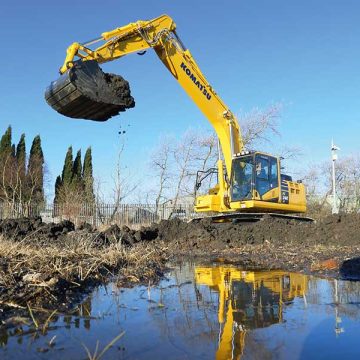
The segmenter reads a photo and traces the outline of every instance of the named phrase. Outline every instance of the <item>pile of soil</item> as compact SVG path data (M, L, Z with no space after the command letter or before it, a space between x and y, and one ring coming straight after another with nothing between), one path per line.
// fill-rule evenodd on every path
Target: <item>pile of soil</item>
M186 256L190 254L212 259L219 259L223 262L236 264L248 269L278 269L323 275L345 279L360 280L360 233L359 228L360 214L345 214L341 215L332 215L316 222L301 222L279 218L265 217L262 221L254 223L241 223L235 224L229 223L215 224L206 219L193 223L185 223L179 220L163 221L156 227L158 232L158 239L168 243L174 254Z
M108 245L113 242L120 242L126 246L131 246L137 243L147 241L152 241L157 239L159 231L157 225L155 224L150 227L141 227L140 230L133 230L126 226L118 227L120 226L114 225L110 226L107 230L98 233L98 235L96 238L96 242L99 246Z
M173 248L174 252L189 251L193 249L208 251L229 249L242 247L246 245L252 245L271 244L275 246L281 246L285 245L291 246L306 247L319 245L328 246L360 246L360 233L359 228L360 214L347 214L345 215L332 215L316 222L300 222L293 220L278 218L266 217L261 221L254 223L213 223L208 219L204 219L197 222L185 222L179 219L165 220L147 227L142 227L138 230L133 230L126 226L111 225L106 231L98 231L89 224L82 224L77 230L71 221L66 220L56 224L52 223L48 224L43 223L40 218L27 218L0 221L0 234L15 241L21 241L26 237L35 241L57 240L69 236L73 237L84 233L93 235L95 246L105 246L111 243L120 242L126 246L131 246L137 243L147 241L160 241L177 245Z
M360 245L360 233L359 228L360 214L346 214L342 215L332 215L316 222L301 222L280 218L266 217L261 221L254 223L228 223L214 224L210 220L204 219L198 222L185 223L178 219L167 221L163 221L156 227L158 232L158 238L168 242L176 241L180 246L181 249L188 250L192 248L206 250L222 250L226 248L235 248L247 245L258 245L266 243L270 243L276 246L281 246L285 244L294 246L305 247L318 245L331 246L353 246Z
M127 247L132 246L136 243L147 241L152 241L158 238L158 234L159 230L156 224L150 227L143 227L139 230L133 230L126 226L119 227L118 225L113 225L103 231L98 231L91 225L87 223L83 223L76 230L74 223L68 220L64 220L59 223L43 223L41 217L36 217L32 218L10 219L0 221L0 235L7 239L17 242L26 240L27 243L33 243L37 245L49 243L49 241L54 241L66 243L79 237L91 237L93 246L100 247L105 247L115 243L121 243Z
M11 219L0 221L0 233L7 238L16 241L22 241L28 237L36 240L40 242L45 242L51 240L57 239L67 234L71 231L75 231L75 226L71 221L65 220L57 224L51 223L49 224L43 223L41 217L34 217L36 218L31 218Z
M95 60L82 62L82 61L75 62L73 66L63 75L57 80L52 82L45 92L45 98L48 104L56 111L68 117L100 121L105 121L112 117L136 105L134 99L131 95L129 84L124 78L118 75L103 72Z

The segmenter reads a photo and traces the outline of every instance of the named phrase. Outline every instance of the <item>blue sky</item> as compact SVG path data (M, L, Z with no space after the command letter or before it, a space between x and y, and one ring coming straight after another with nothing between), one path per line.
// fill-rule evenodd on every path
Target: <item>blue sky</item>
M178 26L178 33L197 61L206 77L233 112L247 111L254 107L265 107L274 102L283 102L285 106L281 122L281 143L302 148L304 153L301 161L305 163L321 161L329 157L329 147L332 136L341 148L342 155L359 152L360 114L359 106L360 92L360 0L313 0L291 1L286 0L180 1L115 1L111 0L93 1L16 1L2 0L0 6L0 32L2 39L0 75L2 85L0 89L0 134L11 123L16 143L22 131L26 133L28 142L37 134L41 134L45 156L52 179L60 173L67 147L72 144L75 149L93 146L95 173L107 180L113 169L120 140L118 133L120 128L127 130L125 161L137 176L150 173L146 165L150 152L161 136L168 133L180 136L189 127L211 129L207 121L151 50L144 56L132 55L102 66L104 70L121 74L130 82L137 106L124 114L105 123L99 123L68 119L54 112L46 103L43 96L46 86L58 77L58 69L63 62L67 46L74 41L82 42L99 36L102 32L141 19L149 19L166 13L173 17Z

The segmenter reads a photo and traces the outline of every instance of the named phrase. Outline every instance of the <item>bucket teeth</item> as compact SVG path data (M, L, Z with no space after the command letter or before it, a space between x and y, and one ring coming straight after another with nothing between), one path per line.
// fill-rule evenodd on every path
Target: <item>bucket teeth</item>
M71 118L87 119L97 121L105 121L112 117L117 115L127 109L135 106L135 102L131 94L128 82L119 75L104 73L99 66L96 61L79 61L58 79L50 84L45 93L45 98L48 104L55 110L61 114Z

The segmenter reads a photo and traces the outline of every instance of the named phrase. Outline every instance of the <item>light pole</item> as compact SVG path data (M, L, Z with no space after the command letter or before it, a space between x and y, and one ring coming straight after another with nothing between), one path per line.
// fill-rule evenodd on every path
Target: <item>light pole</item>
M337 159L337 155L336 151L340 150L340 148L335 145L334 144L333 139L332 141L331 147L332 159L332 191L333 199L332 208L332 214L338 214L339 210L337 205L336 188L336 179L335 166L335 162Z

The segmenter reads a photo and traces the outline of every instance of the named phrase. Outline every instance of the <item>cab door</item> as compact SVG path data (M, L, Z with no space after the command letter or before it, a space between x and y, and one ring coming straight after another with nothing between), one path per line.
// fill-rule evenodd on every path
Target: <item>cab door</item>
M264 154L256 154L255 159L255 191L256 189L255 197L261 200L265 201L278 202L279 198L279 167L277 158Z

